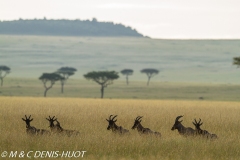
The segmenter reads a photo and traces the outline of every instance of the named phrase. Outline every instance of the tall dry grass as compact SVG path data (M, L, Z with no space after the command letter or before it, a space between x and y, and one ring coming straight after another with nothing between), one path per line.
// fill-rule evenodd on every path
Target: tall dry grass
M86 99L60 98L33 98L27 97L23 98L11 97L0 97L0 133L1 137L0 146L0 151L72 151L83 150L87 151L82 159L239 159L240 155L240 128L240 103L236 102L215 102L193 101L143 100ZM51 116L56 116L64 129L74 129L80 131L80 136L74 137L67 137L54 135L50 136L37 136L33 137L26 135L25 124L21 119L25 115L32 115L33 120L30 125L40 128L49 130L46 117ZM202 128L218 135L218 139L214 141L210 141L202 138L185 138L179 135L177 131L171 131L172 126L177 115L184 115L182 124L186 126L194 127L192 123L194 118L200 118L204 121ZM140 115L143 116L142 125L156 131L161 132L163 138L157 138L149 136L140 136L136 130L131 130L135 118ZM106 129L108 124L106 120L110 114L116 114L118 115L116 124L120 125L130 130L131 134L128 136L115 135Z

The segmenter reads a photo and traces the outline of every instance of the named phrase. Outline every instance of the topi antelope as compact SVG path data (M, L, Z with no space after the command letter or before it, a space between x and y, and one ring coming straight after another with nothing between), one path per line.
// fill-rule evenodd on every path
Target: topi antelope
M112 132L122 134L127 134L125 133L129 134L130 133L129 130L125 129L121 126L118 126L114 123L118 120L113 120L118 116L116 115L112 118L110 118L114 115L110 115L109 118L110 119L106 119L109 123L108 128L107 126L107 130L110 130L111 128Z
M205 130L203 130L199 127L204 123L202 122L201 124L201 120L200 117L198 123L195 118L194 121L196 122L192 122L194 125L195 126L197 135L200 135L207 138L212 139L216 139L217 137L217 135L216 134L212 134Z
M48 120L50 125L49 126L50 128L52 133L54 133L66 135L68 136L77 135L79 134L79 132L74 130L66 130L62 128L60 124L57 120L57 117L56 119L54 115L51 119L50 115L49 118L45 118ZM58 122L56 123L58 124L54 124L54 121Z
M60 133L60 128L54 124L54 121L58 120L57 119L57 117L56 119L54 115L51 119L50 115L49 118L45 118L49 121L49 126L50 128L52 133Z
M190 127L185 128L187 127L185 127L181 124L182 120L180 122L179 119L184 116L178 116L177 118L176 116L175 122L171 129L172 130L173 130L177 129L180 135L189 136L194 136L196 134L195 130Z
M148 128L144 128L141 124L141 120L140 120L143 116L142 117L138 116L139 117L136 117L134 124L132 128L133 129L137 128L138 132L141 134L153 134L157 136L161 136L162 135L158 132L155 132L151 130Z
M30 119L31 118L31 114L28 118L25 114L25 120L23 117L22 120L26 122L26 130L27 134L32 135L50 135L50 132L48 130L42 129L38 129L33 126L30 125L30 123L33 119L34 118Z
M76 136L80 134L80 132L75 130L71 130L63 129L60 124L58 120L57 122L57 118L56 120L57 124L55 125L58 129L59 133L66 135L70 137L71 136Z

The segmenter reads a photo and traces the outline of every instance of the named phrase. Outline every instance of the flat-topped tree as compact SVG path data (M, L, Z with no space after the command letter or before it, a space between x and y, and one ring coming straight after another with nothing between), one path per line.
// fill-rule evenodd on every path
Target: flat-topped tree
M41 77L39 77L39 81L40 79L43 83L45 88L44 97L46 97L47 91L52 88L56 81L64 79L65 78L60 75L56 73L43 73ZM47 87L47 82L51 82L50 83Z
M63 79L59 80L61 81L61 93L63 93L64 89L64 85L67 80L70 76L74 75L77 70L77 69L70 67L62 67L55 72L59 74L65 79Z
M3 80L6 75L9 74L11 69L8 67L3 65L1 66L0 67L0 74L1 86L3 86Z
M121 71L122 74L126 76L126 84L128 85L129 84L128 80L128 76L132 75L133 74L133 70L131 69L125 69Z
M148 78L147 85L149 85L150 79L159 73L160 72L156 69L152 69L148 68L149 69L143 69L142 68L141 73L145 73L146 74Z
M234 57L233 60L233 65L237 65L238 69L240 66L240 57Z
M84 76L87 80L91 80L99 84L100 86L101 84L101 98L103 98L104 94L104 87L105 89L108 85L113 84L113 80L118 79L119 77L118 73L114 71L97 71L99 72L94 71L92 72L90 72L84 75Z

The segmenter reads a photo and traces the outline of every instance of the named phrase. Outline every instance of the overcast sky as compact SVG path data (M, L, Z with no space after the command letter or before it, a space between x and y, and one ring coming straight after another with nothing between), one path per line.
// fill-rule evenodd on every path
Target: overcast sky
M36 18L41 19L45 17L48 19L79 19L83 20L95 18L99 21L111 21L115 23L121 23L136 29L139 32L146 36L149 36L153 38L181 38L185 39L198 38L222 38L220 39L229 38L240 38L240 0L0 0L0 20L15 20L20 18L25 19L31 19Z

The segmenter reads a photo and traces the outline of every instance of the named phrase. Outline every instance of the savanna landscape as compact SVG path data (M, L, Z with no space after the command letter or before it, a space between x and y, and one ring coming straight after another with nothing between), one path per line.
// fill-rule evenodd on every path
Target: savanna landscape
M11 71L4 79L3 85L0 89L0 125L1 139L0 151L64 151L82 150L87 151L82 159L191 159L239 159L240 155L239 149L240 145L239 129L240 123L240 109L239 96L240 92L239 79L239 69L233 65L233 57L239 56L239 40L172 40L124 37L79 37L57 36L26 36L0 35L0 64L11 67ZM114 70L118 72L126 68L134 69L133 75L129 76L129 85L126 85L125 77L119 73L120 78L116 80L106 88L104 98L100 100L100 86L95 82L86 80L83 76L86 72L104 70ZM55 134L49 135L27 135L26 130L26 124L22 119L25 115L33 117L32 126L51 131L47 118L54 115L61 124L62 128L76 130L81 133L77 136L67 136ZM39 79L42 73L55 71L62 66L76 67L77 72L68 79L62 94L59 81L48 91L47 97L43 97L44 88L42 83ZM203 123L201 128L211 133L216 134L218 138L213 140L200 136L194 136L186 137L179 134L177 130L171 130L177 116L184 115L181 119L184 126L194 128L193 121L200 118ZM143 116L141 124L145 127L161 133L161 138L150 135L140 135L137 130L131 129L137 116ZM106 120L111 115L118 115L116 124L129 130L130 134L126 135L114 134L111 130L107 130L108 124ZM149 86L147 86L147 76L139 72L144 68L157 68L160 72L151 79ZM56 159L69 159L57 157Z
M82 159L238 159L240 155L239 150L239 111L239 102L204 101L172 100L145 100L111 99L59 98L7 97L1 97L1 134L1 151L9 151L13 150L20 151L64 151L74 151L76 150L87 151ZM33 120L30 125L43 129L50 130L48 121L46 119L49 115L57 117L63 128L67 129L78 130L81 135L72 137L56 135L46 136L30 136L26 134L25 122L21 120L25 115L32 115ZM193 127L192 120L202 118L203 124L202 129L205 129L212 133L217 134L218 139L212 140L201 137L186 137L179 135L177 130L172 131L171 128L173 126L176 116L180 115L184 115L182 124L187 127ZM118 114L116 124L131 130L129 135L123 135L115 134L107 129L108 124L106 120L110 114ZM135 119L139 115L143 116L142 121L142 125L162 134L161 138L149 135L139 135L136 129L131 131Z

